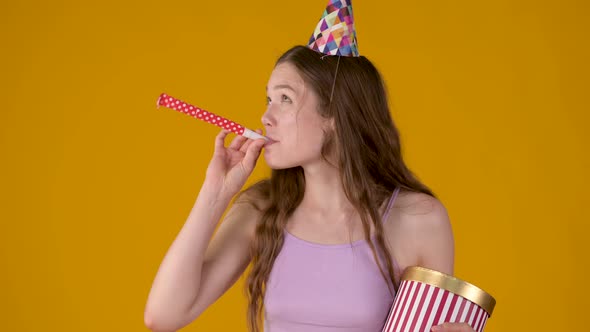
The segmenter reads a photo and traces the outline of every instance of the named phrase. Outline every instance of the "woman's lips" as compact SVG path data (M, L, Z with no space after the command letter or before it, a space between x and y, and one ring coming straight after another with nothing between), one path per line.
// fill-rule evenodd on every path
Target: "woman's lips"
M276 140L272 138L267 136L268 140L264 145L264 147L266 147L278 142L277 140L276 142Z

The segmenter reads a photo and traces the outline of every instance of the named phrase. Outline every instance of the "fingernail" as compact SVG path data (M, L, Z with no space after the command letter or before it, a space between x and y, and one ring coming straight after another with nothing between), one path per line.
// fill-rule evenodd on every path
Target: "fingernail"
M439 326L433 326L431 329L432 332L438 332L442 331L442 328Z

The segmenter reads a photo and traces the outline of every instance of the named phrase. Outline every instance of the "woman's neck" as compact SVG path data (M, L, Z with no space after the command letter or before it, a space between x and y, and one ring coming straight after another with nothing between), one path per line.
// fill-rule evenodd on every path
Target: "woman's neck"
M355 209L346 196L341 179L340 172L337 168L325 162L321 162L313 165L304 167L305 183L305 190L303 199L300 205L304 209L327 216L335 214L350 213Z

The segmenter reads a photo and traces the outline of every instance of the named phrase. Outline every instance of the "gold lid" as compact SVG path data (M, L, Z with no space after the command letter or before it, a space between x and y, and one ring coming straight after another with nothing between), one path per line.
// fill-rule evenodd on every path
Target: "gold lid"
M479 288L467 282L447 274L437 271L417 266L413 266L407 268L401 276L401 280L405 280L416 281L431 285L448 291L460 296L476 304L482 308L491 316L496 303L496 301L491 295Z

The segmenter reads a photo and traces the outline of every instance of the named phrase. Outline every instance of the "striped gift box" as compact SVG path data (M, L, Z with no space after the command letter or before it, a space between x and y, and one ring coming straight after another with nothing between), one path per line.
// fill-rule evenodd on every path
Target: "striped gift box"
M431 327L446 322L467 322L476 332L482 332L493 310L496 301L492 296L479 288L455 277L437 271L419 267L409 267L404 271L398 291L382 332L429 332Z

